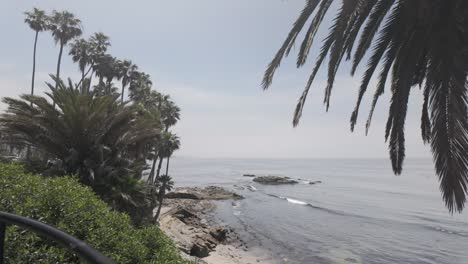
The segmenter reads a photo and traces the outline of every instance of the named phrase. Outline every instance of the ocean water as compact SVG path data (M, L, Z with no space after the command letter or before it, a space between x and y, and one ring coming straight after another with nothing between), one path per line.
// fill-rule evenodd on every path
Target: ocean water
M444 206L431 160L408 159L405 163L403 175L397 177L392 174L389 161L385 159L323 159L301 160L261 160L174 158L171 162L171 173L177 186L197 186L216 185L235 190L247 198L238 202L219 202L216 214L220 221L235 228L250 247L259 247L271 251L278 263L362 263L389 264L399 263L468 264L468 207L464 213L451 215ZM283 175L302 180L298 185L265 186L252 182L252 178L242 177L243 173ZM323 181L319 184L311 185L304 181ZM244 187L253 186L253 191Z

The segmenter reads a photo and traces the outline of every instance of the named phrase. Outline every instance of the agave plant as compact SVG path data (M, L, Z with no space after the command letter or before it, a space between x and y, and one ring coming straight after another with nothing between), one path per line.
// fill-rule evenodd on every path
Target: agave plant
M361 101L373 76L377 73L378 83L374 93L372 105L366 124L366 131L369 129L374 109L379 97L383 94L387 81L387 77L391 76L390 88L391 100L385 136L389 143L389 151L393 169L396 174L401 174L405 155L405 135L404 131L408 100L412 87L419 86L423 88L421 127L423 141L431 145L436 171L445 203L450 212L463 210L468 190L468 126L467 103L468 45L468 1L460 0L343 0L328 34L324 41L303 93L299 100L294 114L293 125L298 125L309 91L318 71L328 55L328 82L325 88L324 102L328 110L334 82L339 67L343 60L352 60L351 74L355 73L357 68L365 57L369 58L359 91L356 106L351 116L351 130L353 130L357 120ZM307 60L316 34L334 0L307 0L304 8L294 24L285 41L268 67L263 80L264 90L271 85L275 71L279 66L283 57L289 54L300 32L306 31L297 56L297 67L303 66Z
M54 79L58 84L57 88L48 83L51 92L47 93L48 100L41 96L22 95L20 99L4 98L3 101L8 107L5 113L0 116L0 124L2 128L2 135L6 135L18 142L30 145L46 154L51 158L58 159L64 171L68 174L78 176L81 182L92 187L99 194L108 201L127 201L132 198L139 188L139 172L141 168L133 160L136 145L153 142L160 132L161 125L158 120L150 119L140 113L136 107L120 103L118 95L108 95L98 96L92 93L82 93L69 81L68 87L60 79Z

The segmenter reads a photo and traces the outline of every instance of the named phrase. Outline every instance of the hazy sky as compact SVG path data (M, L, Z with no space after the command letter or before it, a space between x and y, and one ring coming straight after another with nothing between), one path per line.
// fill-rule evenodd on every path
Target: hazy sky
M330 110L327 114L322 103L326 67L322 71L310 92L299 128L292 128L291 122L293 110L307 78L326 28L319 33L307 65L298 71L294 65L295 53L283 63L270 90L265 92L260 87L263 72L288 32L292 23L304 4L304 0L155 0L135 1L105 0L55 1L3 0L0 4L0 25L2 36L0 55L0 96L16 96L22 93L29 93L33 42L34 34L24 22L23 12L37 7L48 11L66 9L72 12L83 21L84 37L100 30L110 36L112 45L109 53L121 59L130 59L144 71L150 74L157 90L170 94L181 108L182 119L175 129L181 138L182 148L176 154L180 156L217 157L294 158L343 157L388 157L388 149L383 137L388 108L388 88L377 107L370 134L366 137L363 132L374 85L365 97L356 131L352 134L349 129L349 118L356 100L356 93L361 76L349 77L349 65L344 65L339 72L333 93ZM423 145L419 131L420 123L421 93L416 87L412 92L406 129L407 141L407 157L425 157L430 155L429 147ZM49 73L54 72L58 50L48 32L40 34L37 58L37 93L43 92ZM78 67L72 63L69 56L64 56L62 75L78 78Z

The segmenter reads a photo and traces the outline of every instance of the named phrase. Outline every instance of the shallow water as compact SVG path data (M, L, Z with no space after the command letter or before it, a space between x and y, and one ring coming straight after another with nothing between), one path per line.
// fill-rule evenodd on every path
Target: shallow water
M258 160L174 158L171 162L171 173L177 186L194 186L217 185L230 188L253 186L252 190L236 190L247 198L236 203L220 202L216 215L224 222L236 228L250 247L260 247L270 250L280 262L295 263L373 263L377 264L396 263L435 263L468 264L468 213L450 215L441 199L437 181L431 160L406 160L403 176L392 175L389 161L384 159L352 160L341 159L331 160ZM250 178L241 176L245 173L285 175L294 178L301 178L301 183L296 185L266 186L252 182ZM320 184L311 185L304 182L321 180Z

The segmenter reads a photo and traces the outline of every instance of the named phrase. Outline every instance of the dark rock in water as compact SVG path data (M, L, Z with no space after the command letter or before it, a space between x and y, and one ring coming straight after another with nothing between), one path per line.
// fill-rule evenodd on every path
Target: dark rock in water
M284 184L297 184L298 182L289 178L290 177L276 176L258 176L253 179L253 181L263 184L275 185Z
M215 227L211 229L210 230L210 235L218 241L221 242L225 241L227 237L227 233L228 233L227 229L226 229L222 227Z
M315 184L322 183L322 181L312 181L314 182L309 182L309 184L314 185Z
M256 177L256 175L252 174L243 174L244 177Z
M170 192L165 195L165 198L172 199L185 199L200 200L200 198L197 194L186 192Z
M199 239L195 241L190 251L190 255L193 256L195 256L199 258L203 258L209 256L210 249L209 248L205 241Z
M169 199L180 199L201 200L227 200L231 199L236 200L243 199L244 197L233 192L217 186L209 186L204 188L194 187L190 187L178 188L174 191L167 194L165 197Z

